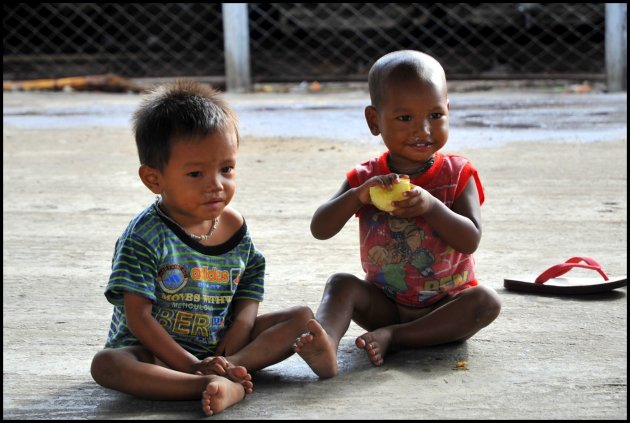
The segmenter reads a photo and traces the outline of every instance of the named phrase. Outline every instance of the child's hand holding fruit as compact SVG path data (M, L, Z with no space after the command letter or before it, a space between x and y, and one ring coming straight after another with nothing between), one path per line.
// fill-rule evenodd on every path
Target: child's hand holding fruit
M362 187L369 187L367 199L364 193L360 194L361 202L365 204L372 204L376 207L397 217L408 218L425 215L433 206L434 197L425 190L418 186L411 184L408 176L392 173L387 175L375 176L364 183Z

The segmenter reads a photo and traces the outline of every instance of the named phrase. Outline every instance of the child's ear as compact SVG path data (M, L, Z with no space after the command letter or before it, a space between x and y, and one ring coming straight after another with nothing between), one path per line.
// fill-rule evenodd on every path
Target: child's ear
M143 164L139 168L139 176L145 186L155 194L161 194L162 191L160 183L160 174L159 170Z
M378 127L378 115L376 109L372 105L365 107L365 116L367 124L372 134L372 135L376 136L380 134L380 131Z

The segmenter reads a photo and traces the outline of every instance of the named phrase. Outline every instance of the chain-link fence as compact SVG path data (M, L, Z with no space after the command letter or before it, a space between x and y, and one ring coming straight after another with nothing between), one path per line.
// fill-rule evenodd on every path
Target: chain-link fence
M436 3L249 3L247 11L249 19L251 77L253 82L270 82L312 80L327 81L364 81L371 64L384 53L399 49L417 49L435 56L444 66L450 79L544 78L605 79L605 3L498 3ZM130 78L197 76L225 77L225 63L222 5L218 3L54 3L37 4L4 2L3 7L3 80L16 80L113 73Z
M418 49L438 58L452 78L504 78L543 77L553 75L604 74L604 4L483 4L364 3L310 4L281 3L253 5L250 9L250 27L253 55L252 74L268 79L292 77L296 79L346 79L364 80L373 60L395 49Z
M80 75L113 73L126 77L162 77L192 75L223 75L224 66L221 3L145 3L52 3L38 4L24 3L10 4L4 3L3 8L3 79L49 78Z

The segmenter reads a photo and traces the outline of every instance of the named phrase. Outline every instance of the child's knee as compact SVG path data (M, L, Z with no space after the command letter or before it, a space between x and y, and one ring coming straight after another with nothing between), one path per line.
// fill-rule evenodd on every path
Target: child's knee
M478 296L477 319L485 325L487 325L496 319L500 313L501 309L501 302L497 293L491 288L483 286L479 286L476 288L478 291Z
M293 318L304 324L314 317L314 314L310 307L306 306L296 306L291 308L291 313Z
M115 373L116 353L110 349L105 349L98 352L93 358L90 371L93 378L98 384L105 387L109 387L110 385L109 381Z
M141 362L155 364L155 357L145 348L141 346L131 346L120 348L106 348L98 352L93 358L90 371L93 378L99 385L110 388L117 386L121 379L125 378L128 374L128 369L137 363Z
M341 293L346 292L352 290L357 287L358 279L354 275L343 273L338 273L330 276L327 282L325 287L325 291L329 293Z

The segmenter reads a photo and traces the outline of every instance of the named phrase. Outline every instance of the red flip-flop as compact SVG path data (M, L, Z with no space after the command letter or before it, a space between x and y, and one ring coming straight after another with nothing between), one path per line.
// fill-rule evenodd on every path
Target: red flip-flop
M627 276L611 278L603 271L600 264L593 259L588 257L573 257L562 263L560 263L549 268L543 272L537 277L526 277L504 278L504 285L505 289L537 293L560 294L586 294L599 293L622 287L627 286ZM589 269L597 271L601 277L590 278L560 277L575 267Z

